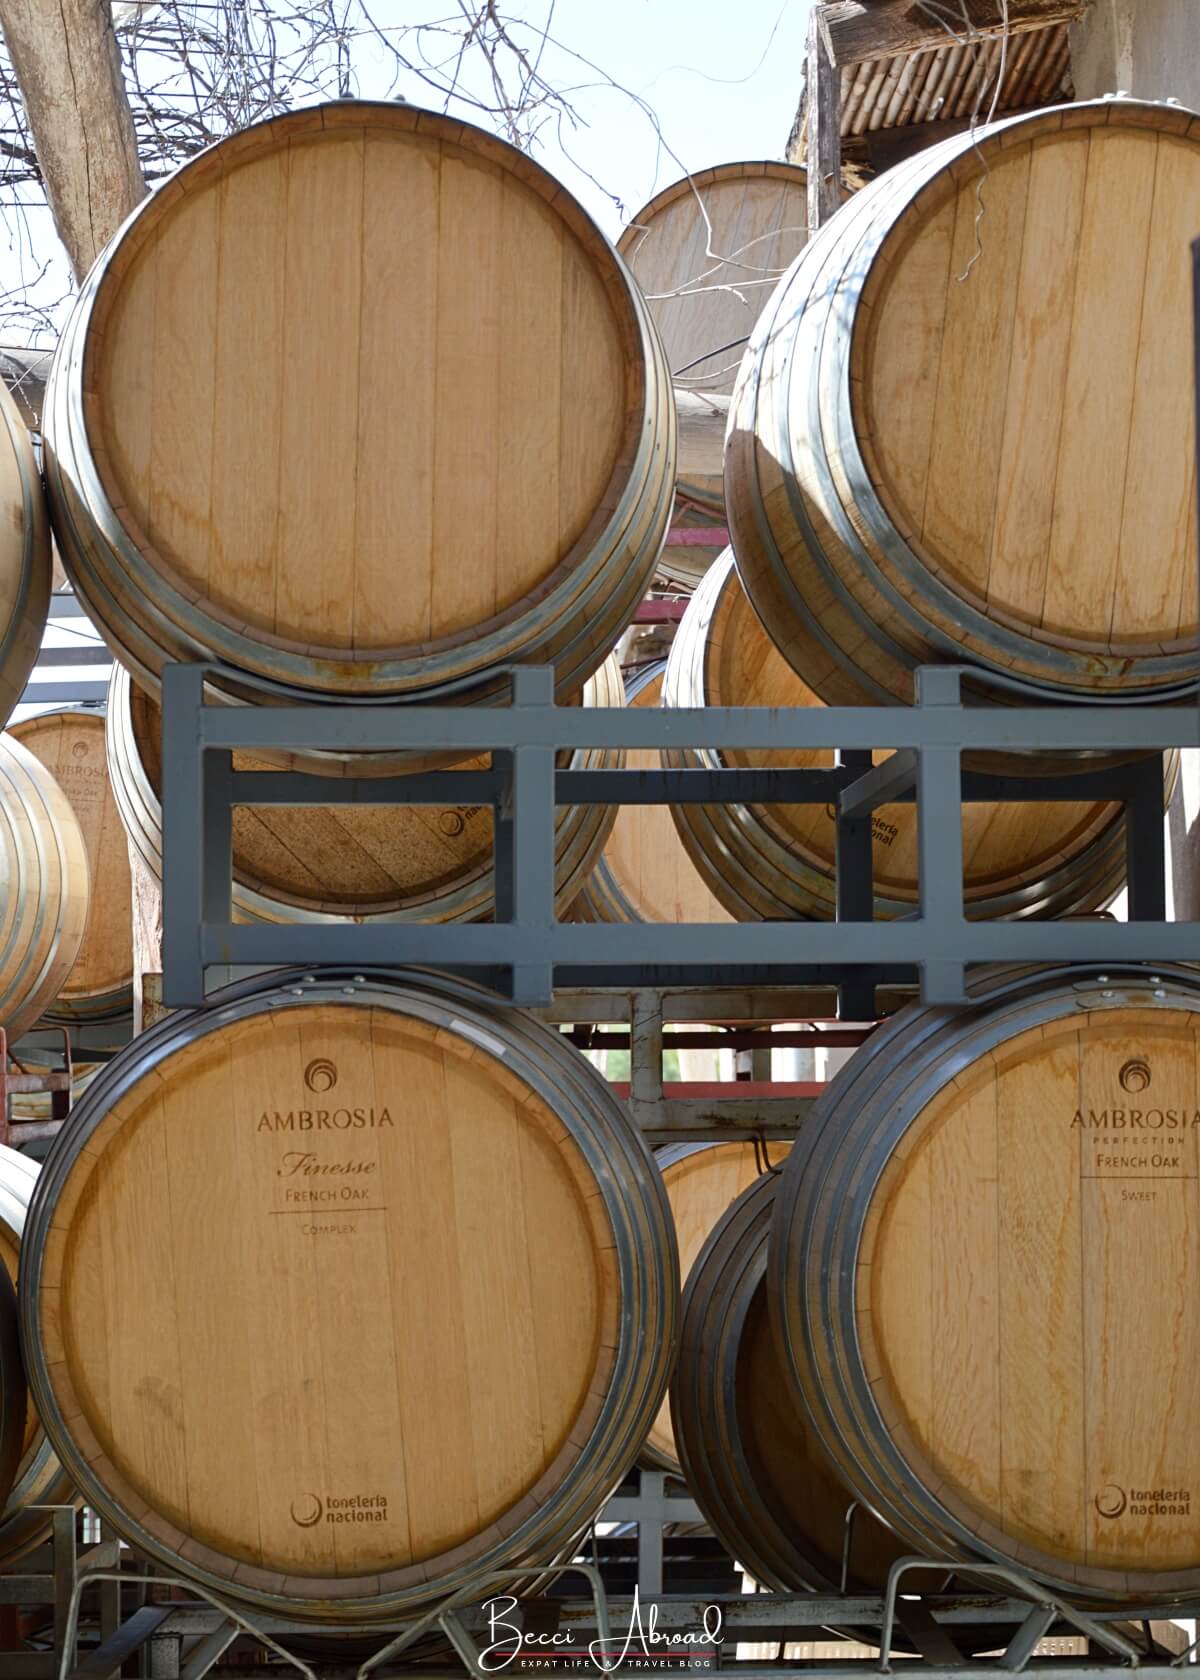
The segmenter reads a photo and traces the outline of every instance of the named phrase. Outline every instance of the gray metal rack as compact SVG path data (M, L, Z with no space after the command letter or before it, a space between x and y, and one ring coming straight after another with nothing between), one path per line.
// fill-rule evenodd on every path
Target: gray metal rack
M634 1595L611 1593L597 1567L583 1556L538 1572L540 1581L553 1574L563 1596L543 1595L502 1610L505 1623L547 1643L541 1649L586 1652L597 1639L618 1651L631 1628L634 1663L617 1671L645 1672L647 1657L685 1659L687 1674L729 1671L776 1680L799 1671L822 1680L846 1680L848 1673L923 1675L953 1673L961 1680L1047 1669L1066 1680L1129 1668L1150 1680L1172 1680L1190 1660L1190 1650L1166 1652L1150 1635L1149 1618L1167 1613L1162 1606L1081 1610L1039 1587L1011 1568L979 1565L968 1588L948 1580L946 1563L915 1557L897 1560L880 1592L664 1594L652 1543ZM54 1606L42 1649L0 1657L4 1680L100 1680L131 1661L157 1680L201 1680L206 1673L248 1673L245 1658L231 1667L223 1660L240 1636L277 1672L300 1672L306 1680L418 1674L429 1680L477 1680L501 1670L480 1657L494 1636L485 1606L448 1601L417 1622L340 1630L354 1638L340 1658L335 1640L319 1647L319 1630L260 1613L249 1615L177 1576L150 1570L111 1536L80 1543L76 1512L56 1507L52 1542L0 1575L0 1607ZM695 1516L691 1501L662 1486L661 1475L643 1472L639 1492L618 1494L601 1514L602 1520L627 1520L654 1529ZM849 1641L845 1657L784 1661L783 1645L796 1640ZM1087 1640L1087 1655L1039 1656L1038 1642L1048 1634ZM455 1653L426 1654L418 1669L410 1668L411 1650L427 1635L443 1636ZM744 1643L778 1645L776 1658L747 1662L737 1648ZM1194 1620L1200 1603L1172 1605L1173 1615ZM875 1659L855 1655L864 1642L886 1653ZM585 1654L574 1668L594 1675L598 1669ZM719 1642L688 1636L698 1630L719 1631ZM977 1656L981 1637L996 1654ZM495 1589L506 1593L512 1578L506 1576ZM905 1654L887 1656L898 1642Z
M1200 958L1200 927L1166 921L1163 849L1163 751L1200 745L1200 713L1194 704L971 705L962 698L963 667L923 667L913 707L667 710L557 707L548 668L514 668L507 705L205 705L204 684L211 666L168 666L163 680L164 1002L177 1007L204 1003L207 970L217 966L423 966L470 975L521 1006L546 1005L560 986L647 987L836 984L843 1019L873 1018L877 983L916 981L926 1003L961 1004L968 966L988 962L1165 962ZM559 924L553 904L553 814L556 804L815 803L836 807L838 920L703 924ZM493 923L233 924L231 904L231 815L234 805L356 805L490 805L493 810L498 909ZM964 801L1055 801L1064 795L1060 776L981 775L963 768L963 753L1068 752L1110 755L1108 763L1072 778L1072 795L1125 804L1130 921L974 922L964 918L961 806ZM704 746L763 750L833 749L833 769L558 769L555 755L585 748L664 749ZM885 803L915 800L918 820L919 907L913 918L872 921L871 812ZM233 770L233 751L300 753L324 751L492 754L491 768L381 777ZM882 748L893 755L875 768L870 754Z

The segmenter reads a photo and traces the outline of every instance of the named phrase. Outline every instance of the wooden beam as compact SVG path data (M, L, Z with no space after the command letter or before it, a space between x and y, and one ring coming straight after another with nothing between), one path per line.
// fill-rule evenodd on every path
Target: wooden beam
M807 215L810 237L834 214L840 204L840 95L841 77L831 61L828 38L820 13L824 8L814 7L809 20L806 81L807 129Z
M960 10L957 1L923 8L916 0L830 0L813 8L828 34L834 64L840 66L890 57L947 44L953 35L962 38L967 32L955 15ZM1081 16L1086 9L1086 0L1008 0L1008 33L1024 33ZM1004 10L1000 0L962 0L976 39L991 37L1005 33Z
M105 0L0 0L0 23L19 86L51 212L77 278L82 279L99 251L146 192L110 9Z

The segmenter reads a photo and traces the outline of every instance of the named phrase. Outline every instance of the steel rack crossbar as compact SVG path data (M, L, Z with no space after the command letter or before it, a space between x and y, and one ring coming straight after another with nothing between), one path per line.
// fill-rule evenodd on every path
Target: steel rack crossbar
M205 705L203 685L213 666L168 665L163 674L164 1002L176 1008L204 1003L206 969L219 966L423 966L471 976L523 1006L545 1005L559 986L619 987L831 983L839 987L842 1018L872 1019L876 983L917 980L926 1003L962 1003L967 966L989 962L1162 962L1200 959L1200 925L1166 921L1163 846L1163 751L1200 745L1200 714L1195 705L965 706L961 667L929 667L917 672L917 703L910 707L667 710L558 707L547 667L513 668L509 704ZM727 802L831 804L837 816L837 920L685 924L559 924L554 907L554 807L565 804ZM360 923L234 925L232 918L232 808L237 805L491 805L494 823L496 920L446 926L379 918ZM963 774L963 752L1107 752L1108 762L1071 780L1072 794L1124 803L1131 921L975 922L964 917L961 805L970 800L1061 801L1062 777ZM832 769L569 770L557 767L556 754L600 747L656 750L727 747L782 752L822 748L838 755ZM871 812L883 804L911 800L918 810L919 908L912 918L873 921ZM377 777L234 770L233 752L492 753L491 768ZM872 749L891 749L895 757L873 768Z

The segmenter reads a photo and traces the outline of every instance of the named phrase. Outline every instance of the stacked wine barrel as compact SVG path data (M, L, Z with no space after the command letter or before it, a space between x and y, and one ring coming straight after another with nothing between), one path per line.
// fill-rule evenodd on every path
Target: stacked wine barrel
M572 905L572 916L581 921L600 922L675 921L728 921L728 913L703 881L681 844L668 808L654 805L619 807L607 839ZM637 707L655 707L661 703L664 664L657 661L636 674L627 685L628 704ZM624 755L628 769L650 769L659 761L656 752L635 750Z
M419 698L453 685L456 699L505 696L502 669L516 662L553 665L560 698L574 693L603 662L645 591L668 523L675 476L675 422L668 368L645 301L620 260L561 184L521 152L471 126L405 104L343 101L274 118L200 154L138 208L88 277L61 338L45 399L47 481L59 545L75 589L120 662L153 691L166 660L217 661L216 690L251 701L291 691L325 702Z
M233 816L233 906L238 919L301 922L341 918L444 922L486 919L494 914L495 892L491 809L487 806L373 806L359 804L315 809L237 807ZM108 765L116 803L135 851L156 878L162 870L161 716L158 704L117 665L109 684ZM613 806L557 806L555 816L555 900L564 911L575 900L604 847L616 815ZM620 667L611 655L583 687L582 704L619 707L624 699ZM562 755L563 764L584 770L619 766L623 757L617 750L597 749ZM235 769L272 769L271 763L242 753L234 755ZM479 758L461 765L462 770L483 767Z
M769 293L807 241L807 171L783 162L729 162L681 179L661 191L632 218L617 245L646 297L674 378L678 426L678 462L672 527L658 562L658 578L669 587L690 592L720 551L726 522L722 464L723 442L734 379L746 340Z
M828 704L911 698L913 669L924 662L965 662L1027 694L1097 700L1192 692L1197 682L1192 371L1189 359L1190 268L1200 151L1193 113L1175 107L1112 99L1026 114L928 148L859 191L811 240L759 318L732 399L726 457L727 511L740 574L759 614L800 676Z
M25 1554L50 1535L53 1506L76 1503L75 1489L55 1457L35 1409L25 1392L24 1368L19 1358L15 1362L0 1332L0 1358L10 1363L9 1377L14 1372L19 1381L23 1427L14 1475L0 1483L0 1563L7 1563ZM0 1146L0 1271L9 1290L18 1283L23 1236L30 1203L39 1172L38 1164L17 1150Z
M792 1396L841 1480L912 1550L934 1558L1006 1561L1074 1599L1161 1604L1194 1595L1200 1582L1195 1501L1200 1469L1193 1433L1178 1428L1178 1408L1200 1354L1200 1222L1196 1218L1200 1121L1200 985L1193 969L1091 973L990 972L964 1013L909 1008L880 1030L827 1090L783 1168L769 1237L768 1292Z
M1071 776L1079 760L1043 757L1028 762L1030 770L1060 778L1062 801L1019 804L977 801L963 805L964 900L968 918L1021 917L1088 913L1109 904L1125 881L1124 810L1117 802L1069 798ZM836 902L836 814L832 805L723 805L673 806L679 837L705 884L730 914L740 919L833 918ZM740 583L728 552L699 585L680 624L663 679L663 703L673 706L813 707L823 704L763 629ZM912 803L883 806L872 817L876 917L887 920L913 913L918 901L917 822ZM668 766L689 768L764 767L779 763L781 755L733 749L675 749L663 756ZM786 756L794 768L830 768L834 758L830 750L804 750ZM1165 794L1174 787L1179 755L1168 758Z
M660 1150L656 1158L663 1180L675 1228L682 1279L686 1282L711 1233L727 1209L759 1175L769 1176L786 1155L788 1146L737 1142L673 1145ZM664 1402L647 1436L644 1460L652 1466L679 1473L680 1457L674 1434L669 1406Z
M361 978L275 976L224 994L217 1009L177 1013L138 1038L92 1085L43 1167L28 1218L20 1273L28 1373L39 1420L86 1501L143 1553L223 1597L304 1621L383 1621L428 1608L450 1593L542 1566L574 1541L633 1460L666 1391L679 1278L669 1208L652 1156L601 1079L560 1036L465 986L432 985L428 975Z
M8 720L35 665L48 612L51 583L51 543L44 491L26 425L11 392L0 382L0 726Z
M10 734L0 735L0 1022L12 1042L34 1023L61 995L74 972L87 927L90 889L88 854L84 836L68 797L41 762Z
M87 857L90 890L83 936L74 965L44 1015L50 1021L106 1021L128 1016L132 1002L131 880L123 828L107 767L105 717L100 711L67 708L39 714L15 725L10 733L45 769L64 794L78 824Z

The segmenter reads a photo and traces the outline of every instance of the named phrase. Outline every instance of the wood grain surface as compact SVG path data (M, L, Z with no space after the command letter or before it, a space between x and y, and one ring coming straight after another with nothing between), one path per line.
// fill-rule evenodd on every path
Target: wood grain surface
M1180 108L1111 100L1008 119L977 137L930 150L880 177L840 209L796 264L757 330L733 404L725 470L729 517L745 583L795 669L830 703L869 696L908 698L917 664L962 659L1050 691L1117 696L1194 682L1197 671L1194 424L1190 362L1190 243L1200 171L1200 121Z
M614 1309L611 1243L577 1148L534 1095L496 1077L493 1059L418 1025L333 1007L242 1024L179 1054L114 1105L72 1184L72 1216L54 1258L62 1293L64 1376L127 1498L151 1505L160 1523L230 1559L281 1574L361 1577L389 1568L416 1569L485 1533L561 1458L563 1471L579 1451L570 1438L611 1357L603 1327ZM240 1415L212 1406L202 1374L219 1350L225 1382L243 1397ZM309 1135L286 1128L287 1117L323 1111L337 1118ZM372 1514L343 1522L308 1522L317 1505ZM217 1219L227 1238L215 1251L206 1236ZM122 1367L143 1372L136 1384L120 1379Z
M681 843L668 806L628 805L617 808L610 836L573 906L573 915L579 920L606 921L720 922L731 919L697 872ZM658 706L661 697L662 673L657 671L640 680L628 703L637 706ZM657 767L658 754L633 750L625 753L627 768L646 769Z
M56 1002L61 1010L87 1015L107 1003L111 1009L128 1008L132 981L131 886L125 835L109 782L105 745L105 718L100 712L66 710L40 714L16 724L11 732L48 770L66 795L80 827L88 857L91 883L87 922L78 957Z
M329 915L363 917L382 914L410 920L455 921L487 918L495 910L491 805L417 806L355 804L314 807L237 806L233 815L234 906L240 916L261 920L306 920ZM121 818L146 865L161 874L161 713L157 702L118 667L110 684L110 768ZM556 808L556 898L561 909L573 902L613 826L614 809L600 805ZM620 707L624 696L619 666L611 656L584 687L582 704ZM576 769L619 765L620 752L599 749L576 754ZM235 768L269 770L275 766L250 754L234 754ZM484 768L486 757L460 763L459 769Z
M784 1167L769 1240L769 1292L776 1333L794 1390L841 1476L917 1553L957 1564L979 1559L1011 1565L1075 1601L1130 1606L1182 1602L1200 1582L1200 1544L1195 1516L1200 1455L1178 1415L1200 1351L1200 1169L1200 991L1188 966L1114 971L996 967L973 975L968 1007L952 1012L912 1005L890 1020L837 1076Z
M788 1145L764 1144L757 1151L753 1142L728 1142L691 1149L684 1146L677 1150L660 1151L659 1160L674 1222L680 1261L681 1284L685 1287L693 1265L725 1210L762 1174L765 1165L778 1165L787 1155ZM668 1401L663 1404L646 1440L658 1464L678 1470L679 1460Z
M1171 1570L1196 1563L1195 1491L1200 1485L1200 1452L1173 1425L1176 1407L1200 1358L1200 1312L1193 1297L1200 1272L1200 1187L1195 1126L1199 1028L1191 1015L1120 1009L1030 1030L975 1061L928 1105L875 1194L860 1264L864 1321L871 1326L866 1370L916 1467L976 1523L1000 1530L1015 1551L1025 1544L1078 1562L1116 1569Z
M126 224L64 332L46 400L51 490L63 560L105 634L142 681L156 684L164 660L205 650L230 669L220 677L232 693L247 674L331 696L414 692L467 676L491 693L513 659L556 664L562 694L579 685L607 655L644 589L668 517L675 456L670 383L645 305L587 214L535 162L487 133L404 104L346 101L287 114L237 134L188 164Z
M732 342L748 336L777 282L807 239L807 176L803 168L775 161L730 163L700 171L665 188L634 215L618 241L618 248L647 297L677 385L708 394L731 392L744 345Z
M84 1126L63 1134L38 1231L38 1270L25 1289L38 1406L66 1463L86 1470L85 1492L134 1544L246 1602L286 1606L303 1620L381 1620L450 1592L466 1571L539 1560L534 1529L559 1547L582 1528L627 1467L666 1387L677 1284L669 1214L649 1155L585 1064L544 1029L483 1012L463 995L381 985L353 1003L332 985L316 994L248 987L217 1023L171 1016L128 1049L125 1076L92 1088Z
M691 1267L685 1289L678 1364L671 1388L671 1407L678 1449L693 1493L712 1528L763 1589L835 1591L840 1585L847 1513L854 1497L823 1451L790 1384L771 1330L766 1287L767 1243L779 1178L775 1173L750 1178L739 1196L718 1212ZM848 1576L850 1590L881 1590L891 1563L903 1552L900 1541L864 1510L858 1510L852 1526Z
M43 484L26 425L10 392L0 383L0 725L6 723L36 663L48 610L51 581L51 538Z
M89 905L89 862L83 834L65 793L38 760L11 735L0 737L0 1021L12 1042L28 1029L60 994L75 965L86 929Z
M51 1536L52 1520L50 1506L77 1503L77 1493L52 1451L31 1400L26 1395L24 1428L15 1480L6 1501L0 1507L0 1562L8 1563L22 1556ZM0 1264L14 1288L18 1282L20 1254L26 1215L39 1172L38 1164L17 1150L0 1145Z
M975 917L1093 910L1107 903L1123 883L1123 816L1116 803L1064 799L1061 803L971 802L962 807L966 913ZM832 805L672 806L681 840L707 885L731 914L742 919L780 915L833 916L835 901L835 814ZM707 575L693 597L673 645L665 686L667 704L811 707L822 704L763 629L728 554ZM880 806L872 820L877 915L908 914L917 902L917 822L915 804ZM784 762L784 755L727 749L721 753L672 755L672 762L764 767ZM835 762L832 749L787 754L787 762L797 767L826 768ZM1069 787L1070 763L1059 764L1064 792Z

